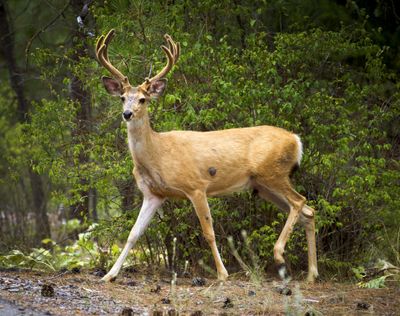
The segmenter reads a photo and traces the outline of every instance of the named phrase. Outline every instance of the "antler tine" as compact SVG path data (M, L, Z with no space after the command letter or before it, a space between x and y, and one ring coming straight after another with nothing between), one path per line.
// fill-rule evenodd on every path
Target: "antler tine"
M101 35L97 41L96 43L96 47L95 51L96 55L96 57L99 61L99 51L104 42L104 35Z
M172 39L168 34L164 34L166 35L164 37L167 43L168 47L164 46L165 45L161 46L167 57L167 63L166 65L158 74L151 78L146 80L146 83L163 78L172 68L175 64L177 60L179 57L180 49L180 45L175 43Z
M168 45L168 47L172 54L175 59L175 47L176 47L171 38L167 33L166 35L165 33L164 38L166 41Z
M105 37L103 42L106 47L107 48L108 48L108 46L111 41L115 35L115 30L113 29L111 29ZM106 60L110 63L108 55L108 49L107 49L106 49L104 53L104 56Z
M165 33L164 37L166 40L173 55L174 59L174 63L176 63L179 57L180 51L180 43L175 43L172 39L170 35L166 34Z
M129 85L129 82L127 77L120 72L117 68L113 66L109 60L108 55L108 46L115 34L115 30L111 29L106 36L102 35L99 39L96 44L96 56L102 66L106 68L112 75L124 85Z

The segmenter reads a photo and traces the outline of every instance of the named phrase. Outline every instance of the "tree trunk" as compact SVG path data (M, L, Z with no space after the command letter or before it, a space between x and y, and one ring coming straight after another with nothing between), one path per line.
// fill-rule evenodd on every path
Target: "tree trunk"
M32 190L33 199L33 203L35 211L36 234L36 238L38 242L39 242L45 238L51 237L50 232L50 226L46 209L46 203L47 201L43 183L41 176L31 170L29 170L30 181Z
M10 84L16 95L17 103L16 123L22 123L26 122L28 117L29 103L25 96L24 78L22 72L18 67L15 59L14 50L14 40L13 33L11 29L11 22L7 10L5 0L0 0L0 52L6 62L9 74ZM32 200L33 202L32 208L34 212L36 227L36 239L39 243L44 237L50 237L50 227L46 207L47 201L42 179L41 176L34 172L30 166L28 166L28 171L31 187Z
M13 33L11 29L11 23L10 18L8 14L5 0L0 0L0 51L6 61L10 80L10 84L16 95L18 103L17 104L17 121L22 122L26 120L28 109L28 103L25 97L24 92L23 78L22 73L18 68L15 60L14 53L14 40Z
M83 135L87 135L90 131L91 127L91 97L90 92L86 89L81 79L71 72L71 77L70 96L73 101L80 105L76 118L77 124L76 129L73 133L73 136L78 143L83 141ZM70 218L78 218L82 222L86 219L90 218L89 205L90 189L88 188L89 184L87 178L83 177L80 180L80 184L82 188L79 193L81 197L79 202L76 204L71 206ZM82 57L87 57L88 48L86 42L86 35L82 27L77 23L72 35L74 51L71 59L78 65ZM92 1L72 0L71 3L73 11L78 16L81 11L82 21L86 17L88 4ZM83 148L83 150L79 156L79 162L82 166L89 162L89 157ZM82 16L83 9L86 10L85 16Z

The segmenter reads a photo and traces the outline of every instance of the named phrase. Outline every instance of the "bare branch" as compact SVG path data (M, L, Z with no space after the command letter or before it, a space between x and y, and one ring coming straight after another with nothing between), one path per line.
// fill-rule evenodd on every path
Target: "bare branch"
M62 10L46 25L35 33L30 39L27 44L25 51L25 58L26 56L25 63L25 69L28 69L29 63L29 52L33 42L40 34L46 31L46 29L53 25L64 13L67 10L71 3L71 0L68 0L68 1Z

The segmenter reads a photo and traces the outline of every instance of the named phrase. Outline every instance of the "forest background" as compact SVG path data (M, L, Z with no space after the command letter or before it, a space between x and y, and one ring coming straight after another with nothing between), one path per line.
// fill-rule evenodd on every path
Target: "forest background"
M400 6L395 1L233 0L214 1L74 0L0 1L0 265L8 267L17 265L53 269L91 267L109 267L126 238L140 208L142 197L131 175L133 166L126 143L126 129L121 117L121 103L106 94L100 79L105 72L95 59L94 48L97 37L113 28L118 33L110 49L110 59L135 83L140 84L151 70L158 71L165 62L160 46L165 32L181 43L182 55L169 80L166 95L149 107L153 128L158 131L178 129L203 131L268 124L283 127L300 135L304 143L304 156L300 171L293 178L296 187L317 211L317 242L320 271L323 276L351 276L355 268L382 259L400 266L400 128L399 70L400 62ZM245 262L264 270L273 262L273 245L284 224L286 215L247 192L220 199L210 199L218 245L230 271L241 270L237 255ZM169 200L164 206L136 247L135 254L128 263L176 270L199 269L199 260L203 260L201 267L213 266L209 249L202 237L200 225L189 203ZM292 272L306 271L306 244L302 228L298 226L288 245L286 254ZM228 243L231 235L235 245Z

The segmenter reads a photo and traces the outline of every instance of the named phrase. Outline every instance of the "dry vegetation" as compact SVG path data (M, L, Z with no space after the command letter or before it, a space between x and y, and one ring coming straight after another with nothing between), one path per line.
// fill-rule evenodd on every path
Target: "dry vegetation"
M208 278L205 285L193 286L193 278L178 278L176 286L172 286L168 276L145 275L138 272L125 273L113 283L104 284L99 282L99 277L89 273L63 273L55 275L30 272L0 272L0 298L11 301L30 312L34 310L53 315L92 315L111 314L136 315L283 315L400 315L400 290L397 286L380 289L361 289L352 284L322 282L312 285L302 282L292 281L289 286L291 290L291 296L279 293L277 282L270 280L258 285L243 278L232 279L222 284Z

